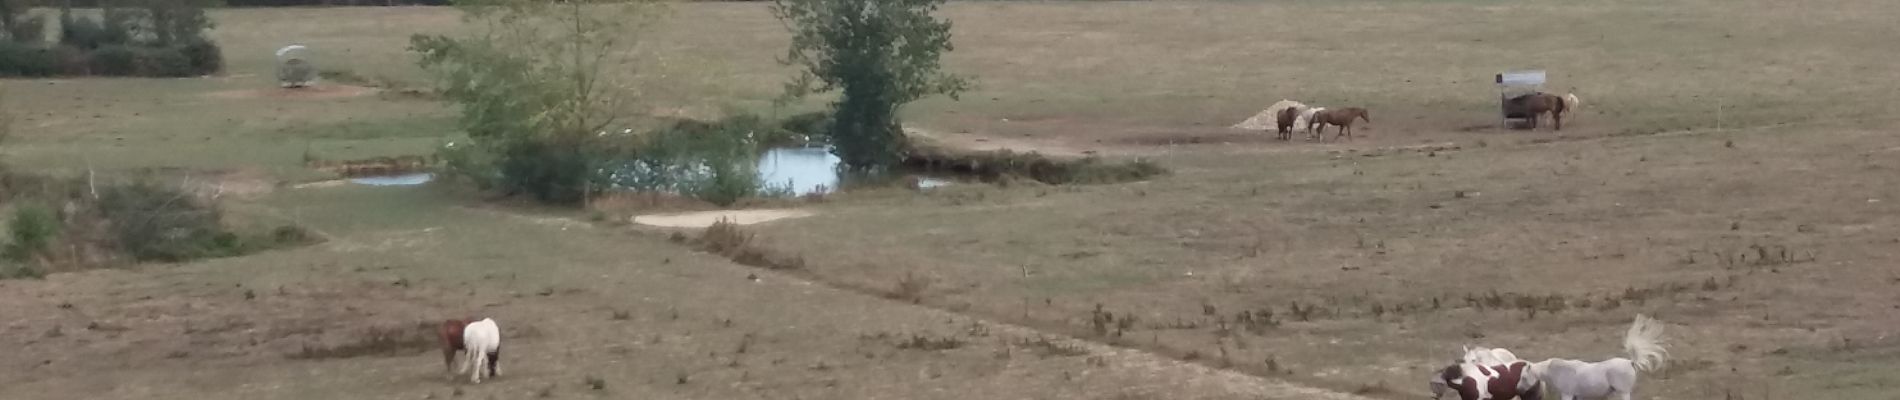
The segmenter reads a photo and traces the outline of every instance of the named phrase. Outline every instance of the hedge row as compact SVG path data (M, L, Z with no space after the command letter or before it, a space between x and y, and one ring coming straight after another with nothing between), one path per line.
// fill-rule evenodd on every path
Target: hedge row
M89 50L67 45L45 45L0 41L0 76L25 76L30 77L95 75L106 76L183 77L205 75L217 72L222 68L221 50L216 44L200 39L186 41L179 45L163 46L108 45Z

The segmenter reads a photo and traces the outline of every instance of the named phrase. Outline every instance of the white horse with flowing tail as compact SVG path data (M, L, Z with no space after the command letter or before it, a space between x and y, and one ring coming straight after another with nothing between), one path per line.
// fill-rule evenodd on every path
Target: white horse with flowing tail
M500 347L500 334L498 326L493 319L485 319L468 324L463 330L463 341L466 351L467 362L463 364L463 371L470 369L474 370L470 378L472 383L481 383L484 371L490 378L498 375L498 366Z
M1657 320L1638 314L1624 337L1624 347L1628 358L1619 357L1593 363L1567 359L1551 359L1531 364L1531 374L1540 378L1562 400L1591 399L1608 399L1631 400L1639 372L1649 372L1660 368L1666 363L1668 354L1662 343L1663 325Z

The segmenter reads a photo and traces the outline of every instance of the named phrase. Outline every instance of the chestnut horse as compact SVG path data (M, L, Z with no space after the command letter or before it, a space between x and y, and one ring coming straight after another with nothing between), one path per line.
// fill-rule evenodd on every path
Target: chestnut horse
M1352 139L1352 125L1355 119L1363 119L1370 124L1369 115L1366 109L1357 107L1346 107L1344 108L1322 110L1315 113L1308 122L1308 130L1312 138L1317 139L1323 132L1326 125L1334 125L1339 127L1334 140L1342 136L1348 139ZM1319 129L1314 133L1314 127Z
M1554 130L1561 131L1563 118L1563 114L1577 106L1580 100L1572 93L1562 96L1541 92L1535 92L1508 99L1504 105L1504 113L1507 118L1525 118L1529 120L1531 129L1536 129L1541 114L1549 113L1554 121Z
M465 319L450 319L443 322L438 331L444 359L445 369L452 373L454 372L453 362L458 351L465 351L466 347L463 339L465 327L475 321L474 317Z
M1292 134L1292 129L1296 121L1302 112L1302 107L1288 107L1279 111L1276 116L1276 125L1278 132L1278 139L1284 141L1289 141Z

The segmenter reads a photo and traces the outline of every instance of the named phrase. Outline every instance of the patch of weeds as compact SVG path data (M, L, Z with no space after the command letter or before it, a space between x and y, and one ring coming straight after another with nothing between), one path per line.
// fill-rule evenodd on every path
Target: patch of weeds
M1039 336L1033 339L1024 339L1015 343L1020 347L1028 348L1043 358L1056 357L1069 357L1087 355L1088 351L1080 346L1060 343L1043 336Z
M583 379L583 384L592 390L600 391L606 389L606 381L602 378L590 375Z
M23 263L36 260L49 250L53 242L58 238L63 227L60 219L51 208L35 203L28 203L17 206L14 210L8 229L11 240L0 253L6 260Z
M372 327L365 330L348 342L331 346L312 346L306 343L300 351L287 355L290 359L314 360L371 356L396 356L420 353L437 347L434 328L431 324L424 322L410 327Z
M738 224L722 219L704 230L696 242L702 250L724 256L739 264L777 270L803 270L806 266L803 256L777 254L755 245L753 241L753 235L740 229Z
M920 276L908 271L903 277L900 277L893 287L890 292L886 293L886 298L909 301L913 303L920 303L923 298L926 291L933 282L929 277Z
M934 351L948 350L960 348L964 346L966 342L958 338L951 336L946 336L934 338L926 336L913 334L910 338L898 342L896 346L898 349L911 350Z
M1384 382L1376 382L1378 383L1362 384L1357 388L1352 391L1353 394L1365 396L1389 395L1396 392L1386 386Z
M1248 332L1258 335L1263 334L1270 329L1278 327L1280 322L1275 317L1274 312L1270 309L1264 309L1257 311L1242 310L1234 316L1234 322Z
M755 335L752 333L745 333L742 337L739 343L734 350L734 354L746 354L751 346L755 339Z
M907 153L904 164L909 167L925 171L953 172L978 176L992 181L1013 176L1024 177L1048 184L1101 184L1136 181L1169 174L1169 170L1150 160L1140 159L1123 162L1110 162L1094 156L1070 160L1055 159L1034 152L1020 153L1007 150L975 152L928 146L917 146Z

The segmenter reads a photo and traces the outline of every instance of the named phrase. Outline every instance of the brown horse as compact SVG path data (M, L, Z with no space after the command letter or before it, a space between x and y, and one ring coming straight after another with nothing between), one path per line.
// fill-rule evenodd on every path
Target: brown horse
M1563 118L1563 114L1576 106L1577 98L1574 94L1562 96L1541 92L1536 92L1509 99L1504 103L1504 113L1507 118L1524 118L1529 120L1531 129L1536 129L1541 114L1549 113L1554 121L1554 130L1561 131Z
M1326 125L1334 125L1340 127L1334 139L1344 136L1348 140L1352 139L1352 125L1355 119L1363 119L1370 124L1368 111L1364 108L1354 107L1343 108L1322 110L1314 114L1309 121L1308 130L1312 138L1317 139L1323 132ZM1314 127L1318 128L1315 133Z
M463 337L465 327L477 319L471 318L465 319L450 319L443 322L438 331L445 363L445 368L452 373L454 372L453 361L457 352L466 350Z
M1276 116L1276 125L1278 132L1278 139L1284 141L1289 141L1292 135L1292 129L1297 119L1301 112L1301 107L1288 107L1278 112Z

